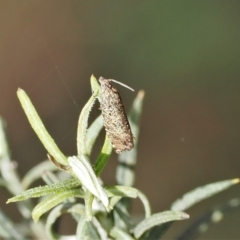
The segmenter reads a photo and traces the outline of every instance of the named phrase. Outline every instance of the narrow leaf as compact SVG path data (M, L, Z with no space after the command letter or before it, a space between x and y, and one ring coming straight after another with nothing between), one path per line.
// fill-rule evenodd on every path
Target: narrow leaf
M21 193L17 195L12 198L8 199L7 203L20 201L25 200L31 198L35 198L46 195L51 194L55 194L63 192L63 191L71 189L81 185L80 184L74 177L63 182L59 182L55 184L48 185L37 187L24 191ZM79 191L81 191L80 188Z
M82 155L80 154L87 155L88 153L88 152L86 144L87 134L86 136L88 124L88 120L90 112L95 102L96 98L98 94L98 89L94 89L93 94L83 108L80 114L79 121L78 120L77 139L77 147L78 155ZM92 79L95 77L91 76L91 82L92 84Z
M231 186L239 181L238 179L232 179L234 180L230 180L209 184L204 186L196 189L190 192L185 194L182 198L174 202L171 207L171 210L176 210L183 211L202 200L215 194ZM150 230L150 233L147 239L151 240L152 239L159 239L166 231L171 225L171 223L168 223L163 225L155 227L154 228Z
M63 192L58 193L50 196L45 199L41 202L33 209L32 216L35 222L39 220L39 219L43 214L62 202L71 197L84 197L83 193L82 192L79 188L74 188L76 189L72 189L66 190Z
M240 207L240 199L232 199L226 203L219 206L215 207L207 212L205 213L195 221L183 232L177 238L176 236L176 240L178 240L197 239L200 235L204 233L209 229L211 225L219 223L226 215L236 210L236 207Z
M114 207L112 211L113 212L114 222L114 226L119 228L127 232L129 232L134 226L130 216L129 212L125 207L121 201L119 201Z
M99 235L97 230L93 224L92 222L87 221L87 219L83 216L78 222L77 230L77 234L76 239L79 240L99 240L97 239L105 240L105 238L100 238L100 235Z
M195 204L220 192L240 182L238 178L235 179L222 181L205 185L206 186L199 187L185 194L184 194L182 198L174 202L171 207L171 210L178 211L183 211L189 208Z
M65 204L63 203L62 203L51 210L47 218L46 225L46 233L49 240L52 240L59 239L59 235L53 231L52 227L56 222L58 217L59 218L64 212L65 208Z
M2 178L1 180L4 185L4 187L6 187L10 193L14 195L19 193L19 192L23 190L22 185L21 187L20 179L18 175L17 170L13 161L11 161L5 130L5 124L4 120L0 117L0 169ZM26 201L27 202L17 204L19 211L22 215L25 218L29 218L31 215L32 206L30 202Z
M3 237L5 239L17 240L21 240L25 237L16 229L16 227L12 221L5 215L1 209L0 210L0 238Z
M75 175L80 181L84 187L88 190L95 196L100 199L107 210L109 209L109 201L105 191L101 185L91 166L89 162L84 155L80 155L79 157L74 156L68 158L69 164L72 168L72 170Z
M5 124L4 120L0 117L0 169L2 178L6 184L7 189L13 194L15 194L19 193L22 189L20 182L20 179L18 175L14 166L14 162L11 161L8 145L5 130Z
M92 149L93 146L103 126L103 119L101 114L100 116L95 119L95 120L88 129L87 132L86 145L88 156L90 156Z
M145 213L145 218L146 218L150 217L151 213L151 209L150 204L145 194L144 194L140 191L138 191L138 196L142 202L144 207Z
M59 182L59 180L57 176L52 172L48 171L45 171L42 175L42 179L44 182L45 183L48 185L55 184Z
M46 161L44 161L38 164L32 168L31 169L29 172L28 171L24 177L23 177L21 185L23 186L23 189L27 189L33 182L40 178L43 173L43 172L48 171L53 171L58 169L48 160Z
M114 208L114 206L123 198L119 196L114 196L112 197L111 197L110 201L110 205L113 210Z
M76 238L78 240L90 240L90 237L88 235L88 227L89 223L85 217L83 217L79 219L77 227Z
M138 197L138 192L140 192L136 189L135 188L122 186L117 185L115 186L106 187L105 189L106 191L108 196L110 197L117 196L125 197L134 198Z
M77 222L83 215L84 217L85 212L85 208L84 205L80 204L76 204L72 205L66 202L66 203L61 204L52 209L47 217L46 226L45 224L46 233L48 238L46 239L63 239L63 237L58 234L59 233L54 232L53 227L59 217L66 213L71 213ZM77 218L75 217L76 215L77 217Z
M100 85L94 75L91 75L90 81L91 85L91 87L93 94L97 97L99 97L100 93Z
M142 221L135 227L133 231L135 238L139 238L145 232L149 230L153 227L164 223L177 220L181 220L188 219L189 217L189 215L183 212L171 211L164 211L166 212L157 213L152 215L148 218L147 218Z
M2 160L2 159L7 158L9 158L9 152L8 145L5 132L5 126L6 124L4 120L0 117L0 164Z
M97 234L99 237L99 239L104 240L109 240L108 236L108 232L106 231L102 225L104 225L104 223L100 220L102 219L98 219L95 217L93 217L92 222L91 222L94 227L95 230L96 228Z
M47 151L49 153L60 163L64 165L68 164L67 163L67 159L57 146L47 131L40 118L33 105L31 101L25 92L25 91L19 88L17 92L17 95L23 108L26 115L32 127L42 143Z
M101 152L96 161L95 166L94 165L96 175L99 176L102 171L105 167L109 159L112 152L112 145L110 141L110 140L106 134L105 139L105 141L102 149Z
M112 198L111 200L111 206L115 205L120 199L120 198L117 197L122 197L134 198L139 197L143 204L145 211L145 218L149 217L151 215L151 211L150 204L146 196L140 191L134 188L130 187L122 186L118 186L118 185L116 186L106 187L105 189L109 197L116 197L118 198ZM113 199L113 202L112 200Z
M93 216L92 210L92 206L94 198L94 195L89 192L87 192L85 196L85 213L86 219L87 221L91 221L92 219L92 214Z
M134 238L124 231L117 227L113 227L110 232L110 236L117 240L123 240L121 239L128 240L134 240Z

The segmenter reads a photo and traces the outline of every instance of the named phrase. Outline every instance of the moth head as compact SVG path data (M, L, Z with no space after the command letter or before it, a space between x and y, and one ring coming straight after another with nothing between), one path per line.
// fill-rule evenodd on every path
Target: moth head
M132 91L134 91L134 89L133 89L127 85L120 82L116 80L112 79L106 79L102 77L101 78L100 76L99 81L102 87L110 87L112 86L110 82L114 82L125 87L126 88L127 88Z

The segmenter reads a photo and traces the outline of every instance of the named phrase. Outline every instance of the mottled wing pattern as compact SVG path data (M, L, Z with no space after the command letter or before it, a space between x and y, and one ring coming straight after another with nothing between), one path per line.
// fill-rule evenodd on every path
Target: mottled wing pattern
M125 111L120 95L117 90L110 82L111 80L100 77L99 81L101 85L101 98L100 105L103 117L104 124L106 132L111 142L114 149L115 149L116 153L120 153L127 150L131 150L134 146L133 140L133 136Z

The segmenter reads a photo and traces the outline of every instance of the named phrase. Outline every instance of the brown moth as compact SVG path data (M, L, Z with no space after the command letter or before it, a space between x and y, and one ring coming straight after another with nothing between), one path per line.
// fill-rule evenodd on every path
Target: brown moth
M110 79L105 79L100 76L99 81L101 85L101 96L99 100L103 118L103 122L105 127L106 132L109 138L116 153L120 153L124 151L131 150L134 146L133 140L133 136L121 98L119 93L115 87L110 83L113 81L118 83L127 87L127 86L114 80Z

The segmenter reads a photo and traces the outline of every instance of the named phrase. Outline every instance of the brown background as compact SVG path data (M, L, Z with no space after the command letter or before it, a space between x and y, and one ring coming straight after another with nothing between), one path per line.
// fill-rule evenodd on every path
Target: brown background
M23 1L0 1L0 114L8 123L8 137L13 159L18 162L21 177L35 164L46 158L46 152L30 127L16 97L16 88L21 87L28 93L50 133L65 154L73 156L76 152L76 129L79 112L91 94L89 79L92 73L99 77L113 78L125 83L137 90L144 89L146 93L140 136L136 186L149 197L154 212L162 211L168 208L172 201L193 188L212 182L239 177L240 159L240 30L240 1L105 1L55 1L27 0ZM240 214L239 210L204 234L203 238L228 239L240 237L239 226ZM239 187L237 186L202 203L188 211L192 221L202 212L233 197L239 196ZM116 155L115 154L103 176L107 184L114 184L115 180ZM118 87L128 110L135 95L123 88ZM174 236L190 223L186 221L174 225L168 236ZM1 200L1 206L7 214L14 207L4 204L8 195L4 191ZM100 113L96 108L92 113L94 118ZM99 150L103 139L99 139L96 151ZM138 207L138 201L135 207L136 212L140 211Z

